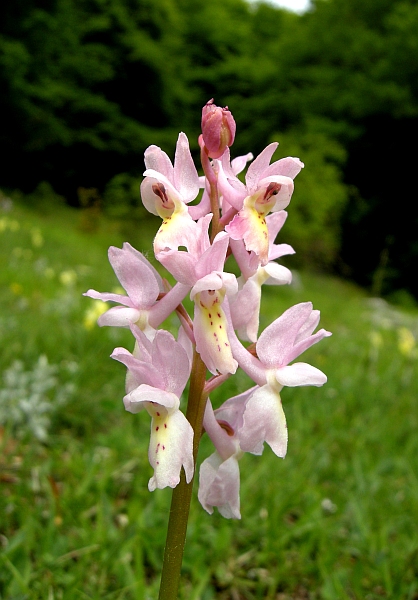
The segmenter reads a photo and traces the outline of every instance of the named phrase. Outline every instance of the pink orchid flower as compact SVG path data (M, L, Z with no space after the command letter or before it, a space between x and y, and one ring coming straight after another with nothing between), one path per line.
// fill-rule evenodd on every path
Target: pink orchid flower
M239 442L234 433L234 422L229 423L229 414L223 414L222 409L218 409L216 418L210 400L208 400L206 405L203 424L204 428L214 445L216 450L213 454L203 461L200 468L198 498L203 507L209 514L213 514L213 507L217 507L220 513L226 518L241 519L239 494L240 484L240 477L238 461L243 454L239 446Z
M253 452L259 447L261 442L266 441L278 456L285 456L287 444L287 433L285 417L281 403L280 392L284 386L303 386L307 385L322 386L327 380L326 375L318 369L308 364L299 362L288 365L304 351L331 333L323 329L312 335L319 322L320 312L312 309L312 303L306 302L295 305L286 311L264 330L256 344L257 359L241 345L233 331L229 313L228 318L230 323L229 336L234 358L238 361L239 365L259 386L248 400L244 414L244 425L240 438L240 446L243 451Z
M111 293L101 293L91 289L87 291L84 295L98 300L116 302L123 306L112 307L98 319L99 326L105 326L128 327L132 324L137 324L139 328L145 331L152 337L155 328L162 323L184 298L189 288L179 283L159 301L158 295L164 291L162 279L156 270L146 258L128 243L124 243L122 249L111 246L108 252L109 260L116 275L122 286L126 291L127 295Z
M271 158L278 145L277 143L272 143L252 162L247 171L245 185L235 176L229 164L229 155L227 150L222 158L222 164L218 176L218 186L224 198L238 212L225 229L234 240L244 240L247 251L253 251L258 257L261 264L265 265L268 261L269 238L266 217L268 213L283 210L289 204L294 188L293 180L303 167L303 163L297 158L290 157L279 160L269 165Z
M156 254L165 248L176 249L180 246L186 246L189 250L189 237L195 238L195 223L188 211L187 204L195 199L199 191L199 177L191 155L187 137L184 133L180 133L177 141L174 166L165 152L156 146L150 146L145 153L145 164L147 168L144 174L145 178L141 184L141 195L143 203L149 212L160 216L163 220L154 240L154 250Z
M286 451L287 441L287 434L286 423L277 419L273 421L266 419L265 423L266 433L260 437L259 433L245 416L248 403L260 387L256 386L239 395L229 399L223 403L221 407L214 411L209 399L206 406L203 424L206 432L215 446L215 452L202 463L200 470L198 498L205 510L212 515L213 507L217 507L220 513L227 518L240 518L240 502L239 497L240 479L238 462L244 454L244 450L241 444L241 440L248 446L247 437L253 438L249 452L260 456L263 451L263 444L267 437L271 442L277 455L284 456ZM262 413L259 419L264 420Z
M150 442L148 455L150 463L154 470L154 475L149 481L148 487L151 492L157 488L176 487L180 480L180 470L184 468L187 483L191 481L194 472L193 453L193 429L180 409L180 398L190 374L191 362L188 352L170 333L164 330L158 330L153 340L149 340L137 326L131 326L136 339L136 347L133 355L124 348L116 348L111 356L128 367L127 393L124 399L125 409L134 414L144 409L152 416Z

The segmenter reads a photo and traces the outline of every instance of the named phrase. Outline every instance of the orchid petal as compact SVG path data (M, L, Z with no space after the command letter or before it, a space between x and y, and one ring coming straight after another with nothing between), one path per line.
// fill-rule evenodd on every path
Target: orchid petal
M149 402L153 404L152 414L157 416L170 414L174 411L178 410L179 406L179 399L174 393L165 391L159 388L146 384L141 384L125 396L123 400L126 410L134 414L135 414L144 408L149 411L152 409L148 406Z
M257 270L259 266L259 260L257 255L253 252L248 252L242 239L236 240L230 238L230 246L239 267L241 271L242 275L246 280L250 278Z
M231 308L231 313L233 325L238 332L240 338L254 342L257 340L259 324L259 313L261 298L261 286L251 278L246 282L233 301L230 302Z
M149 177L145 177L140 186L140 194L142 202L147 211L154 215L158 216L156 205L157 198L155 193L153 189L154 184L156 183L156 179Z
M198 204L189 206L188 208L190 216L195 220L199 219L211 212L210 196L205 189L203 193L200 201Z
M288 244L282 243L284 244L273 244L270 250L268 255L269 261L272 261L283 256L295 254L293 247ZM277 214L276 212L272 214Z
M294 342L295 344L303 340L311 335L318 325L320 320L320 310L312 310L309 316L300 328Z
M143 260L138 260L136 253L132 252L132 247L128 245L124 245L123 250L112 246L109 249L109 260L115 273L124 289L126 290L134 305L143 308L148 308L154 303L159 293L159 286L153 269Z
M283 386L293 387L298 386L304 386L311 385L319 387L326 383L327 379L326 375L318 369L306 363L295 363L291 365L278 368L275 372L276 380Z
M223 421L227 422L234 432L234 436L243 426L243 417L246 407L247 402L257 388L257 385L236 396L230 398L223 403L219 408L214 411L216 418L219 422Z
M162 330L158 330L154 339L152 347L152 364L163 377L165 390L174 394L179 397L183 391L189 378L191 366L187 353L168 331Z
M269 241L270 245L272 245L277 235L283 226L289 214L284 210L281 211L277 211L267 216L266 219L269 231Z
M291 362L293 360L307 349L320 341L325 337L328 337L332 335L331 333L323 329L322 329L313 335L295 344L288 354L287 358L287 362Z
M180 410L176 410L170 414L166 414L162 411L158 410L158 406L154 406L152 412L149 406L149 410L153 415L151 426L151 435L148 455L150 464L154 469L154 475L149 479L148 488L151 492L157 488L162 489L166 487L176 488L180 480L180 471L183 466L187 484L191 481L194 472L193 449L193 430L190 424Z
M238 175L239 173L243 171L247 163L253 159L253 155L251 152L244 155L242 155L235 158L231 161L231 169L234 175Z
M244 206L242 209L224 229L230 234L232 239L237 240L244 239L245 247L248 252L253 251L259 258L262 265L268 263L268 231L266 222L264 217L258 212L254 206L251 206L244 201Z
M189 291L191 286L184 285L180 282L177 282L174 287L167 292L149 311L149 323L151 327L158 327L177 307L183 300Z
M304 163L299 160L299 158L293 157L286 157L274 162L265 169L261 176L262 178L267 177L274 175L283 175L294 179L298 174L304 166Z
M246 176L246 183L249 194L251 194L255 192L258 186L258 182L261 178L263 173L269 165L271 158L278 146L278 142L273 142L266 147L255 159L251 164L248 169Z
M238 283L234 274L219 272L212 272L198 280L191 290L190 298L193 300L197 293L199 293L203 291L218 290L225 288L227 295L233 295L237 293L238 289Z
M275 203L271 209L273 212L280 211L287 207L290 202L294 189L294 183L292 179L284 176L271 176L261 179L258 183L258 189L263 189L268 187L270 183L276 183L281 185L280 189L275 196Z
M307 302L295 305L286 311L277 319L263 331L257 343L257 353L262 363L268 368L275 367L287 364L286 359L300 328L312 312L312 302Z
M151 169L158 172L162 174L169 180L173 182L174 178L174 171L173 166L170 159L167 154L163 151L158 146L152 145L147 148L144 155L144 159L145 165L147 170Z
M239 494L240 480L238 462L235 456L232 456L225 461L223 461L219 454L215 452L201 464L200 470L198 498L203 507L209 514L213 514L213 507L217 507L221 515L227 518L241 519Z
M228 324L223 310L221 306L221 294L213 289L208 291L203 291L195 295L195 303L194 334L196 342L196 349L210 372L214 374L220 373L222 374L235 373L238 366L237 362L233 357L228 337Z
M171 250L166 250L159 252L156 256L158 260L174 277L177 281L189 286L193 286L196 281L196 260L191 253L185 251Z
M218 166L218 188L224 199L227 202L237 210L241 210L243 201L247 194L246 187L236 176L231 167L229 160L229 149L227 148L222 158L222 160L217 162Z
M173 182L175 187L181 195L185 203L188 203L195 199L199 190L199 177L191 155L187 136L183 133L180 133L177 141L174 165L174 178Z
M128 296L114 293L100 293L95 290L90 289L86 292L82 294L93 299L101 300L105 302L111 301L113 302L117 302L131 308L134 306L132 302Z
M154 251L156 255L160 252L167 249L177 250L180 246L184 246L189 250L196 241L197 237L198 227L196 223L189 215L186 205L182 202L176 201L174 210L172 214L164 219L154 239Z
M268 277L263 283L270 285L281 285L290 284L292 280L292 274L290 270L282 265L275 262L269 262L265 267L261 268L265 273Z
M134 350L133 355L136 359L147 362L151 362L152 347L153 343L143 331L142 329L135 324L131 325L131 330L134 336L136 341Z
M129 370L135 381L138 386L144 385L151 386L151 389L155 389L164 390L164 381L162 375L157 368L147 361L143 361L136 358L133 355L123 348L115 348L110 357L125 365Z
M236 359L239 365L255 383L262 386L266 384L266 370L262 362L250 353L241 343L238 339L233 328L231 316L227 297L225 298L224 303L225 314L228 322L228 336L234 358Z
M235 453L238 449L238 441L226 431L218 422L215 416L210 400L208 399L206 403L203 424L205 431L210 438L220 456L225 460Z
M216 272L222 272L229 243L229 235L225 232L218 233L213 242L201 256L197 264L196 273L197 277L204 277L207 273Z
M160 292L164 291L163 281L160 275L156 269L148 260L144 255L133 247L127 242L124 242L122 249L125 251L129 251L137 260L141 262L153 273L159 287Z
M257 388L247 402L244 414L244 423L243 428L238 432L241 450L261 455L264 441L270 446L276 455L283 458L286 454L288 437L286 421L281 401L280 395L270 385L266 385L260 388Z
M137 322L140 318L142 312L135 308L131 308L122 306L117 306L111 308L105 313L100 316L97 321L99 326L108 326L125 327L129 327L131 323Z

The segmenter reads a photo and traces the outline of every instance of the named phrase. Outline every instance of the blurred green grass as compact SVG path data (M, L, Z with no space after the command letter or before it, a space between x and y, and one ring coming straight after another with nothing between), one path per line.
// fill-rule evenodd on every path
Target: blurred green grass
M418 599L418 518L417 363L418 313L395 308L342 280L302 272L296 273L292 287L264 287L262 329L295 302L310 300L321 310L321 326L333 331L333 336L308 350L303 358L328 374L328 384L322 388L283 389L282 397L289 428L289 450L285 461L275 457L267 446L262 457L245 455L241 461L241 522L226 521L216 513L207 516L194 496L185 552L181 598L189 600L293 599ZM0 597L6 599L156 599L170 500L170 489L149 493L146 486L151 473L147 458L149 422L145 413L134 416L123 411L124 369L108 357L115 346L132 347L131 335L125 330L96 327L95 302L81 295L90 287L107 292L119 285L107 261L107 246L122 244L126 237L116 223L62 206L46 211L17 204L0 213L0 311L1 371L5 374L18 359L31 378L42 355L55 367L56 386L45 392L52 404L60 387L71 383L73 390L65 404L51 411L47 438L43 442L6 419L1 430L0 479ZM132 227L129 242L143 252L149 251L157 222L147 220L142 226ZM239 373L212 396L215 404L247 388L247 377ZM199 461L211 452L209 441L203 437Z

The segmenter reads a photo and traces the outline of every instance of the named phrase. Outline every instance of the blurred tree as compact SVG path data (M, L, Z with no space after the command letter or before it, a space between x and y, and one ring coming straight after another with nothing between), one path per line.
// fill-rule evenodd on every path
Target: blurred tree
M345 168L345 182L358 188L347 207L343 219L342 259L348 268L347 272L361 283L372 287L375 293L387 293L395 289L405 288L418 297L418 282L409 276L417 264L418 252L416 233L418 222L418 207L416 203L409 203L406 219L403 203L409 198L414 187L412 170L406 167L406 157L410 143L418 131L418 4L402 0L375 0L366 3L359 0L316 0L316 9L307 23L313 45L309 52L315 64L309 70L311 80L310 87L314 110L342 125L336 137L346 146L348 159Z
M218 104L231 106L240 131L232 154L258 153L273 137L281 142L280 155L299 154L302 160L315 166L315 179L319 182L310 195L306 187L315 185L305 173L300 175L301 195L298 217L304 257L321 257L321 264L334 265L379 292L403 287L418 296L418 283L408 276L416 263L418 248L415 234L418 218L418 204L411 205L407 219L393 207L394 196L401 203L413 190L411 170L404 167L406 147L418 127L418 6L416 0L313 0L313 8L302 16L262 3L249 5L245 0L213 0L207 3L190 0L18 0L0 3L0 83L1 145L6 149L2 172L2 185L29 190L45 179L68 198L79 187L104 189L109 180L131 182L141 175L143 150L150 144L159 144L172 155L178 130L187 131L193 151L197 151L200 107L213 96ZM131 186L124 183L117 189L130 192ZM340 259L338 232L342 231Z
M416 202L409 207L408 220L403 212L394 208L394 197L398 203L409 197L413 188L412 171L405 167L405 155L418 126L418 5L413 0L314 0L313 10L291 22L274 36L267 36L266 47L277 60L268 77L259 81L257 92L276 110L265 111L264 121L272 122L279 134L303 130L306 136L315 130L346 148L346 163L342 164L328 158L338 168L342 168L348 201L345 211L341 211L342 250L338 268L379 293L386 293L394 289L405 288L418 297L418 282L410 277L418 257L418 245L415 232L418 224L418 207Z
M174 137L173 116L187 106L187 92L182 75L185 64L181 51L181 19L173 0L160 0L157 4L151 0L52 0L42 8L31 2L19 2L19 10L9 3L2 5L0 45L0 82L4 91L0 107L4 120L0 131L2 146L8 148L3 174L3 184L18 185L23 189L33 187L39 180L47 179L62 192L74 191L79 185L102 187L112 174L133 169L142 170L141 157L145 148L152 142L165 142Z

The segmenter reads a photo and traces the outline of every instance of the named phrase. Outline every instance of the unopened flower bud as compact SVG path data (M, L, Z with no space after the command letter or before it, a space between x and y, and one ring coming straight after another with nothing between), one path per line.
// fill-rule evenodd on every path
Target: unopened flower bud
M227 107L223 108L216 106L212 99L202 108L202 133L204 142L209 156L214 159L221 157L227 147L229 147L233 144L235 136L236 126L235 120Z

